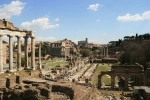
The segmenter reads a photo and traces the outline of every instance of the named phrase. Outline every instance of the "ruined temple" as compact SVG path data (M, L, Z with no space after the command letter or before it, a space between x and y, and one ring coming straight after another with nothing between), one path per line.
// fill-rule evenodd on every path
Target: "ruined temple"
M8 36L9 40L9 46L8 44L9 50L9 71L12 72L14 71L13 66L14 68L13 61L13 37L17 37L17 45L18 43L17 48L18 48L17 53L17 70L21 70L21 40L22 36L24 38L25 50L25 66L27 69L28 65L28 47L27 42L28 44L28 39L30 36L31 40L31 65L32 69L35 69L35 38L34 33L33 31L29 31L24 29L22 30L17 27L14 26L13 23L12 23L7 20L3 19L1 20L0 21L0 55L3 55L3 50L4 50L2 45L3 41L2 39L4 35ZM4 73L3 67L3 63L4 57L2 56L0 56L0 73Z

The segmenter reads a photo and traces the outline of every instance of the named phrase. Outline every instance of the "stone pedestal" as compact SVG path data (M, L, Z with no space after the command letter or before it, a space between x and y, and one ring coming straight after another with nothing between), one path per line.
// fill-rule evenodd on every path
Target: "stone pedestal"
M3 100L3 93L4 92L0 91L0 100Z
M87 77L85 80L86 85L87 84L89 83L89 79Z
M10 78L6 78L6 88L10 88Z
M17 84L21 84L22 82L21 76L17 75L16 78L16 82Z

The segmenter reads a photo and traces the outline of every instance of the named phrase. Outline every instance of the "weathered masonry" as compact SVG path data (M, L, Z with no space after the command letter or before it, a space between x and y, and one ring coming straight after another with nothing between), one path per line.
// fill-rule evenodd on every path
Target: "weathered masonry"
M108 46L102 46L101 51L101 58L107 58L109 56L108 53Z
M144 75L144 69L142 65L135 64L137 65L112 65L111 70L112 71L102 71L98 76L98 88L101 89L102 84L101 79L103 75L109 75L111 78L111 84L110 82L111 89L114 89L115 85L115 77L118 76L124 77L125 81L124 79L125 82L124 87L127 91L128 87L129 82L128 84L129 77L130 78L132 77L134 79L136 87L137 86L139 86L144 84L144 77L143 79Z
M35 68L35 40L34 33L33 31L23 30L25 29L21 30L13 25L14 24L4 19L2 21L0 18L0 73L3 73L4 72L3 67L3 53L2 38L3 36L7 35L9 39L9 71L14 71L13 68L13 37L17 37L18 50L17 51L17 70L20 70L21 68L21 40L22 36L24 38L25 48L25 66L27 69L28 65L28 46L27 44L29 36L31 39L31 66L34 70Z

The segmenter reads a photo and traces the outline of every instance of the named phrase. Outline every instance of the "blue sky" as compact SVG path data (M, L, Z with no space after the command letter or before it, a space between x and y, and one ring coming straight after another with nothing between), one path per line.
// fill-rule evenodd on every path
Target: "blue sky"
M150 0L0 0L0 17L1 19L5 18L11 21L16 26L22 29L34 30L35 32L36 40L54 41L59 40L66 38L71 40L77 43L78 40L83 40L87 37L90 42L102 44L107 43L110 41L119 40L117 39L122 38L127 35L143 34L149 32L150 32Z

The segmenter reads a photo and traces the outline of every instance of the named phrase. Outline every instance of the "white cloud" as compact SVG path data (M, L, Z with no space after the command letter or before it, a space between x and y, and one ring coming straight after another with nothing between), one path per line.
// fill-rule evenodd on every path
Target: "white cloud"
M86 8L92 10L97 11L99 6L102 7L104 5L96 4L92 4L90 5L88 6L90 7Z
M96 22L99 22L101 20L97 19Z
M42 37L38 36L37 38L36 36L36 41L47 41L52 42L57 41L57 39L53 37Z
M133 21L146 20L150 20L150 11L146 11L144 12L142 13L144 14L138 14L132 15L128 13L126 15L122 16L118 16L117 19L119 21L125 22L128 21Z
M103 33L103 35L106 35L108 33Z
M28 21L26 22L22 22L21 25L22 28L34 30L36 31L37 30L44 30L51 29L59 27L59 24L52 24L49 22L49 18L43 17L41 18L35 19L30 22Z
M25 3L22 2L18 0L17 1L13 1L9 4L5 4L1 6L0 7L0 19L5 19L3 18L8 19L9 19L13 16L17 16L20 15L22 10L23 10Z
M61 19L58 18L56 18L55 21L57 22Z

